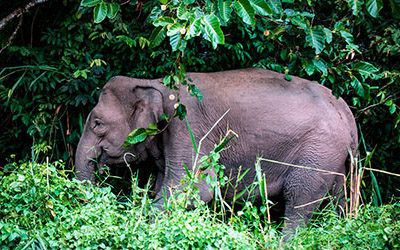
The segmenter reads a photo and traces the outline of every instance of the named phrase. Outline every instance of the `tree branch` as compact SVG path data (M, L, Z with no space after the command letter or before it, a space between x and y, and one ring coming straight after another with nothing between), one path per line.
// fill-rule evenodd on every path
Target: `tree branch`
M23 17L24 16L21 16L18 24L16 28L12 34L9 38L5 46L3 46L0 50L0 54L11 44L15 37L18 31L22 25Z
M8 15L2 19L0 21L0 30L2 30L6 25L8 23L14 19L19 17L27 12L32 8L39 4L45 3L46 2L50 0L32 0L24 6L19 8L18 8Z

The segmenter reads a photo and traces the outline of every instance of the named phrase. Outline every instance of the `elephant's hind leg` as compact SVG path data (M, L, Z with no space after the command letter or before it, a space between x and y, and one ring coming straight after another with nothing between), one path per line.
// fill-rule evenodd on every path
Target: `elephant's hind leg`
M283 233L288 236L292 235L297 227L302 224L307 222L311 217L313 212L321 203L326 195L332 190L333 184L336 179L337 175L319 171L317 169L340 169L340 167L334 167L339 165L333 160L329 163L324 164L305 158L303 158L296 162L295 165L316 168L315 170L300 168L293 168L285 179L283 194L285 202L285 226L283 230ZM327 168L328 164L333 167L329 167Z

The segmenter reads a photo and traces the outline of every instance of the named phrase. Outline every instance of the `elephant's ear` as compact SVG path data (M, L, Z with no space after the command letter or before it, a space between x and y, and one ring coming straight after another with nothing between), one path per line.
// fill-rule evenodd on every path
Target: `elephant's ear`
M132 130L138 128L147 128L150 123L158 123L163 112L163 96L161 92L157 89L152 87L148 87L136 86L132 91L133 97L130 103L129 111L129 120L130 126Z

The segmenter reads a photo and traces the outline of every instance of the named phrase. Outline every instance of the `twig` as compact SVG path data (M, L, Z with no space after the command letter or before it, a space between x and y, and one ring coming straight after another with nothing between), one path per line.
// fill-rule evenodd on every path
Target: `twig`
M365 170L368 170L382 173L395 176L400 177L400 174L398 174L390 172L383 170L370 168L364 167Z
M323 197L319 199L303 204L302 205L294 206L295 209L301 208L306 206L311 205L313 204L324 200L330 198L330 196L327 196Z
M201 148L203 140L206 139L206 138L218 124L226 115L230 110L229 108L214 124L210 129L200 140L198 146L198 151L197 149L195 160L193 164L193 168L192 169L194 170L197 164L199 155L200 155Z
M7 23L16 18L19 17L27 12L32 8L39 4L45 3L46 2L50 0L32 0L32 1L26 4L25 6L21 7L18 8L8 15L2 19L0 21L0 30L1 30L5 27Z
M347 195L346 182L346 178L345 174L331 171L320 169L304 166L292 164L278 161L267 159L261 157L257 159L260 161L264 161L277 164L303 169L320 172L328 174L336 175L344 177L343 178L343 184L345 200L347 201ZM346 201L345 206L346 213L348 213L348 208L347 203Z
M18 31L22 25L23 18L21 15L21 17L18 24L13 33L12 33L4 47L3 46L0 50L0 54L10 45L16 36L16 35Z

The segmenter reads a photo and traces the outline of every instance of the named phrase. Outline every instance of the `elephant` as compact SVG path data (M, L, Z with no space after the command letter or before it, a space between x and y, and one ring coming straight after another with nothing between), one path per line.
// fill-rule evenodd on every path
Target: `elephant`
M138 79L121 76L112 77L102 89L98 103L89 114L76 153L76 175L78 179L94 181L95 166L90 159L98 159L101 164L112 166L127 162L134 165L150 159L156 168L155 194L155 205L162 209L163 205L162 197L172 188L179 188L180 182L187 174L183 165L193 163L194 152L186 121L175 118L170 120L167 125L161 114L173 114L178 100L185 105L187 112L187 120L197 141L204 137L200 154L204 155L211 151L229 127L239 135L230 143L229 149L222 151L220 161L225 167L224 174L232 176L234 183L240 168L249 170L236 188L239 193L253 182L256 174L254 166L258 157L273 160L260 162L261 169L266 177L268 197L280 197L284 203L285 231L292 231L299 225L307 222L323 197L327 194L334 193L343 205L343 194L340 190L344 182L343 177L348 168L350 154L356 154L358 139L355 119L350 109L343 99L335 97L329 89L315 82L293 76L290 81L285 79L285 75L264 69L251 68L219 72L205 73L187 73L187 79L191 79L201 91L204 97L202 101L198 101L182 87L178 90L171 90L162 84L162 79ZM159 134L146 138L143 142L127 147L123 146L125 139L131 131L137 128L145 128L151 123L157 124L161 130ZM208 202L213 199L213 193L206 181L201 181L197 184L201 201ZM233 199L234 189L228 187L225 200ZM205 170L208 175L216 176L213 168ZM260 191L255 190L255 196L260 196Z

